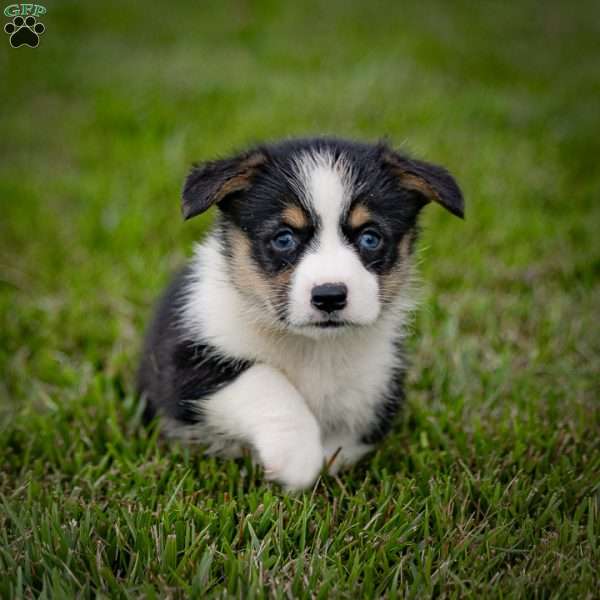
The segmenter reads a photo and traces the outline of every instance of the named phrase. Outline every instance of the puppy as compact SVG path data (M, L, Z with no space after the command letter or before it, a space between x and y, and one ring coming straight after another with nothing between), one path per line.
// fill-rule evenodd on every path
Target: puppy
M334 472L356 462L387 434L404 397L403 327L414 305L411 295L412 262L419 214L424 205L434 200L459 218L464 216L463 196L454 179L443 168L402 155L383 143L374 145L330 138L291 140L259 146L231 158L208 162L191 169L183 190L182 213L187 220L217 205L219 212L211 233L196 248L192 260L174 279L158 307L147 336L137 384L146 401L146 417L159 416L166 435L206 446L208 452L234 457L248 447L269 478L292 490L312 485L325 464Z

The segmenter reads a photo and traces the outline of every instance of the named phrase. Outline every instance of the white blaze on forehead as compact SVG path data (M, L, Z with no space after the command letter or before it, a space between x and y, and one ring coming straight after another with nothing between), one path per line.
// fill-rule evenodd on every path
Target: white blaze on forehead
M379 314L378 283L376 277L365 269L356 251L344 237L341 230L341 221L356 191L356 184L351 165L343 155L335 159L329 152L306 152L295 160L295 177L294 188L299 197L320 219L315 241L301 259L294 272L291 284L289 317L292 324L304 324L321 320L324 316L311 305L311 291L314 286L329 283L344 283L348 291L348 305L340 312L340 318L357 323L369 323L374 321Z
M321 218L323 229L339 226L340 218L351 199L353 184L353 175L351 165L343 155L336 159L330 152L325 151L321 152L305 152L298 156L293 164L297 181L294 186L301 199L307 206L312 208Z

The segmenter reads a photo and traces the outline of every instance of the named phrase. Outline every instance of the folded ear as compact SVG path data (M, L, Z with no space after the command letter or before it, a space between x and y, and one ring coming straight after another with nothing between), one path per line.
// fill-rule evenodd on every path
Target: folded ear
M402 187L419 193L426 202L434 201L440 204L450 212L463 219L465 212L463 195L454 178L442 167L422 161L409 158L395 152L388 150L383 153L383 160L391 169Z
M204 212L214 204L219 202L229 195L249 188L255 176L267 160L266 154L260 150L254 150L232 158L217 160L195 165L187 176L182 193L182 213L185 220Z

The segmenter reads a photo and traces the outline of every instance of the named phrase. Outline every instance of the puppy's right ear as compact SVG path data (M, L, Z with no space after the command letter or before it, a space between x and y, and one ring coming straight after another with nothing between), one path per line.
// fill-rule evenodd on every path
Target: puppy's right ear
M217 160L195 165L187 176L182 193L182 214L185 220L204 212L214 204L219 202L229 195L246 190L250 187L253 179L267 161L267 155L261 150L254 150L232 158Z

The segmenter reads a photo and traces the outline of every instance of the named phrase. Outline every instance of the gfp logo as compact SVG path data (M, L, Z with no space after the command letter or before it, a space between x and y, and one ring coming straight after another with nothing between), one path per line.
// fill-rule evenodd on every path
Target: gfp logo
M5 24L4 30L10 37L10 43L13 48L25 45L34 48L38 46L39 42L39 36L45 32L45 26L36 18L46 13L46 9L43 5L35 4L13 4L8 6L4 10L4 15L8 17L12 17L12 21Z

